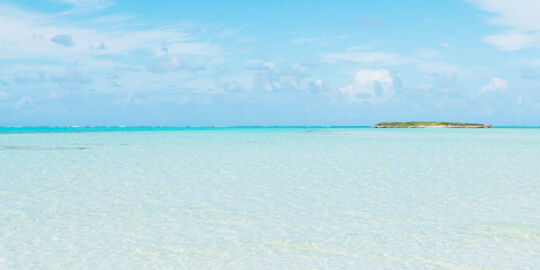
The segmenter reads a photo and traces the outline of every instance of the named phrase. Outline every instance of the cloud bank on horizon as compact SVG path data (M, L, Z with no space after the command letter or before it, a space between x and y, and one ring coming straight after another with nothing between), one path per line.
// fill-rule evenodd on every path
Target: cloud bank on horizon
M499 125L540 125L540 15L540 2L535 0L470 0L438 1L418 0L403 2L386 0L369 3L361 1L268 1L264 2L203 0L190 3L173 1L77 0L19 1L7 0L0 5L0 125L368 125L380 121L431 120L484 122Z

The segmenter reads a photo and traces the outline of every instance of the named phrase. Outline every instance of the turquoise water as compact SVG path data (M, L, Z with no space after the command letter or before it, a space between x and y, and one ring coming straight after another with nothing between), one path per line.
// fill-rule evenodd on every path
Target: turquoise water
M50 129L1 128L0 133L0 269L537 269L540 259L540 129L397 129L341 128L78 128Z

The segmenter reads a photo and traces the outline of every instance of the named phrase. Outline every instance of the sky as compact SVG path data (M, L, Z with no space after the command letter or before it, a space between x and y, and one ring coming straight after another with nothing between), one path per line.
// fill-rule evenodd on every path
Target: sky
M137 126L293 126L329 125L346 126L371 125L383 121L454 121L516 126L540 126L540 0L413 0L343 1L301 0L245 1L175 0L149 1L115 0L3 0L0 4L0 126L132 125Z

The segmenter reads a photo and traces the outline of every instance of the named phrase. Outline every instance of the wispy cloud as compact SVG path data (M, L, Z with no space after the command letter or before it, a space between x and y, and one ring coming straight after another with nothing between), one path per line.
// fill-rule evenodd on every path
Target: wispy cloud
M6 91L0 90L0 101L3 101L9 99L10 95Z
M503 50L510 51L518 50L528 48L540 48L540 32L536 33L507 32L505 33L485 36L484 41L493 45L494 45Z
M378 65L384 66L385 65L395 65L404 64L409 61L398 55L389 53L377 52L346 52L344 53L337 53L329 54L325 55L325 59L329 61L333 61L338 60L347 61L365 64Z
M16 107L21 107L30 105L34 104L34 98L30 95L24 95L26 96L22 96L15 104Z
M437 73L447 73L464 74L468 72L468 69L459 65L446 63L439 60L437 61L433 58L438 58L440 55L438 51L427 49L418 49L414 51L409 55L405 55L383 52L366 51L361 47L351 47L346 52L325 54L323 57L329 63L343 61L361 64L367 67L380 67L389 66L410 65L414 65L419 71L430 74Z
M521 70L521 78L531 80L540 79L540 69L535 69L528 67Z
M51 77L52 81L56 82L65 87L70 88L77 88L81 84L88 84L92 82L90 76L80 71L76 64L72 64L74 65L69 66L67 70L64 74L53 74Z
M359 23L363 25L378 25L380 23L378 19L373 17L360 17L358 20Z
M490 92L504 91L507 89L508 83L506 80L497 77L493 77L489 82L489 83L481 88L479 92L480 96Z
M299 44L314 43L319 41L321 39L313 38L294 38L296 39L292 39L291 42L293 44Z
M93 9L101 9L109 7L113 5L113 1L109 0L54 0L57 2L64 3L74 7L80 10L82 9L86 10Z
M0 5L0 32L4 40L0 44L0 58L9 59L58 59L78 57L83 58L91 58L96 52L95 48L99 48L100 44L106 44L106 53L110 55L124 55L137 50L147 50L155 54L159 54L160 43L166 41L172 54L185 54L214 55L219 52L219 47L207 42L197 42L195 37L188 33L179 25L170 25L154 28L142 28L138 30L126 26L112 27L112 26L96 28L90 27L78 27L73 23L67 26L60 20L54 16L30 12L12 7Z
M22 84L35 83L43 82L45 79L45 74L41 72L39 73L21 74L17 74L14 79L15 82L18 83Z
M179 56L173 56L167 55L160 58L146 67L150 72L159 73L164 73L183 70L194 72L206 70L204 66L200 66L192 65L180 60Z
M538 16L538 10L540 10L540 1L534 0L466 0L481 9L496 14L496 16L489 19L489 23L497 24L510 27L520 31L540 31L540 16Z
M528 48L540 48L540 16L537 14L540 9L540 1L536 0L466 0L480 9L495 14L487 22L503 26L509 28L504 32L499 34L489 35L484 38L485 41L498 47L503 50L516 50Z
M0 4L0 59L6 60L2 66L3 78L13 78L16 87L24 87L29 84L39 84L43 87L61 87L67 89L95 89L100 92L136 91L154 91L167 88L180 78L165 75L177 70L185 70L194 73L206 69L201 63L216 62L221 51L220 46L205 40L200 42L197 30L182 24L171 24L154 27L149 27L140 22L129 22L133 17L113 14L88 20L81 20L82 16L73 16L65 13L55 14L37 13L15 7ZM100 1L95 2L75 1L67 4L84 7L108 3ZM198 86L185 81L182 85L197 88ZM213 89L200 85L199 89ZM100 23L88 23L96 19ZM167 52L162 51L165 45ZM147 76L156 73L154 76Z

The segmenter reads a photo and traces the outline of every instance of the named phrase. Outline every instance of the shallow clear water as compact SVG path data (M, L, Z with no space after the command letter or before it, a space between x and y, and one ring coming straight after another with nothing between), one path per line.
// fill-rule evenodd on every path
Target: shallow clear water
M84 132L46 132L51 130L0 129L0 269L535 269L540 263L540 129L393 129L347 128L218 128L214 129L151 129Z

